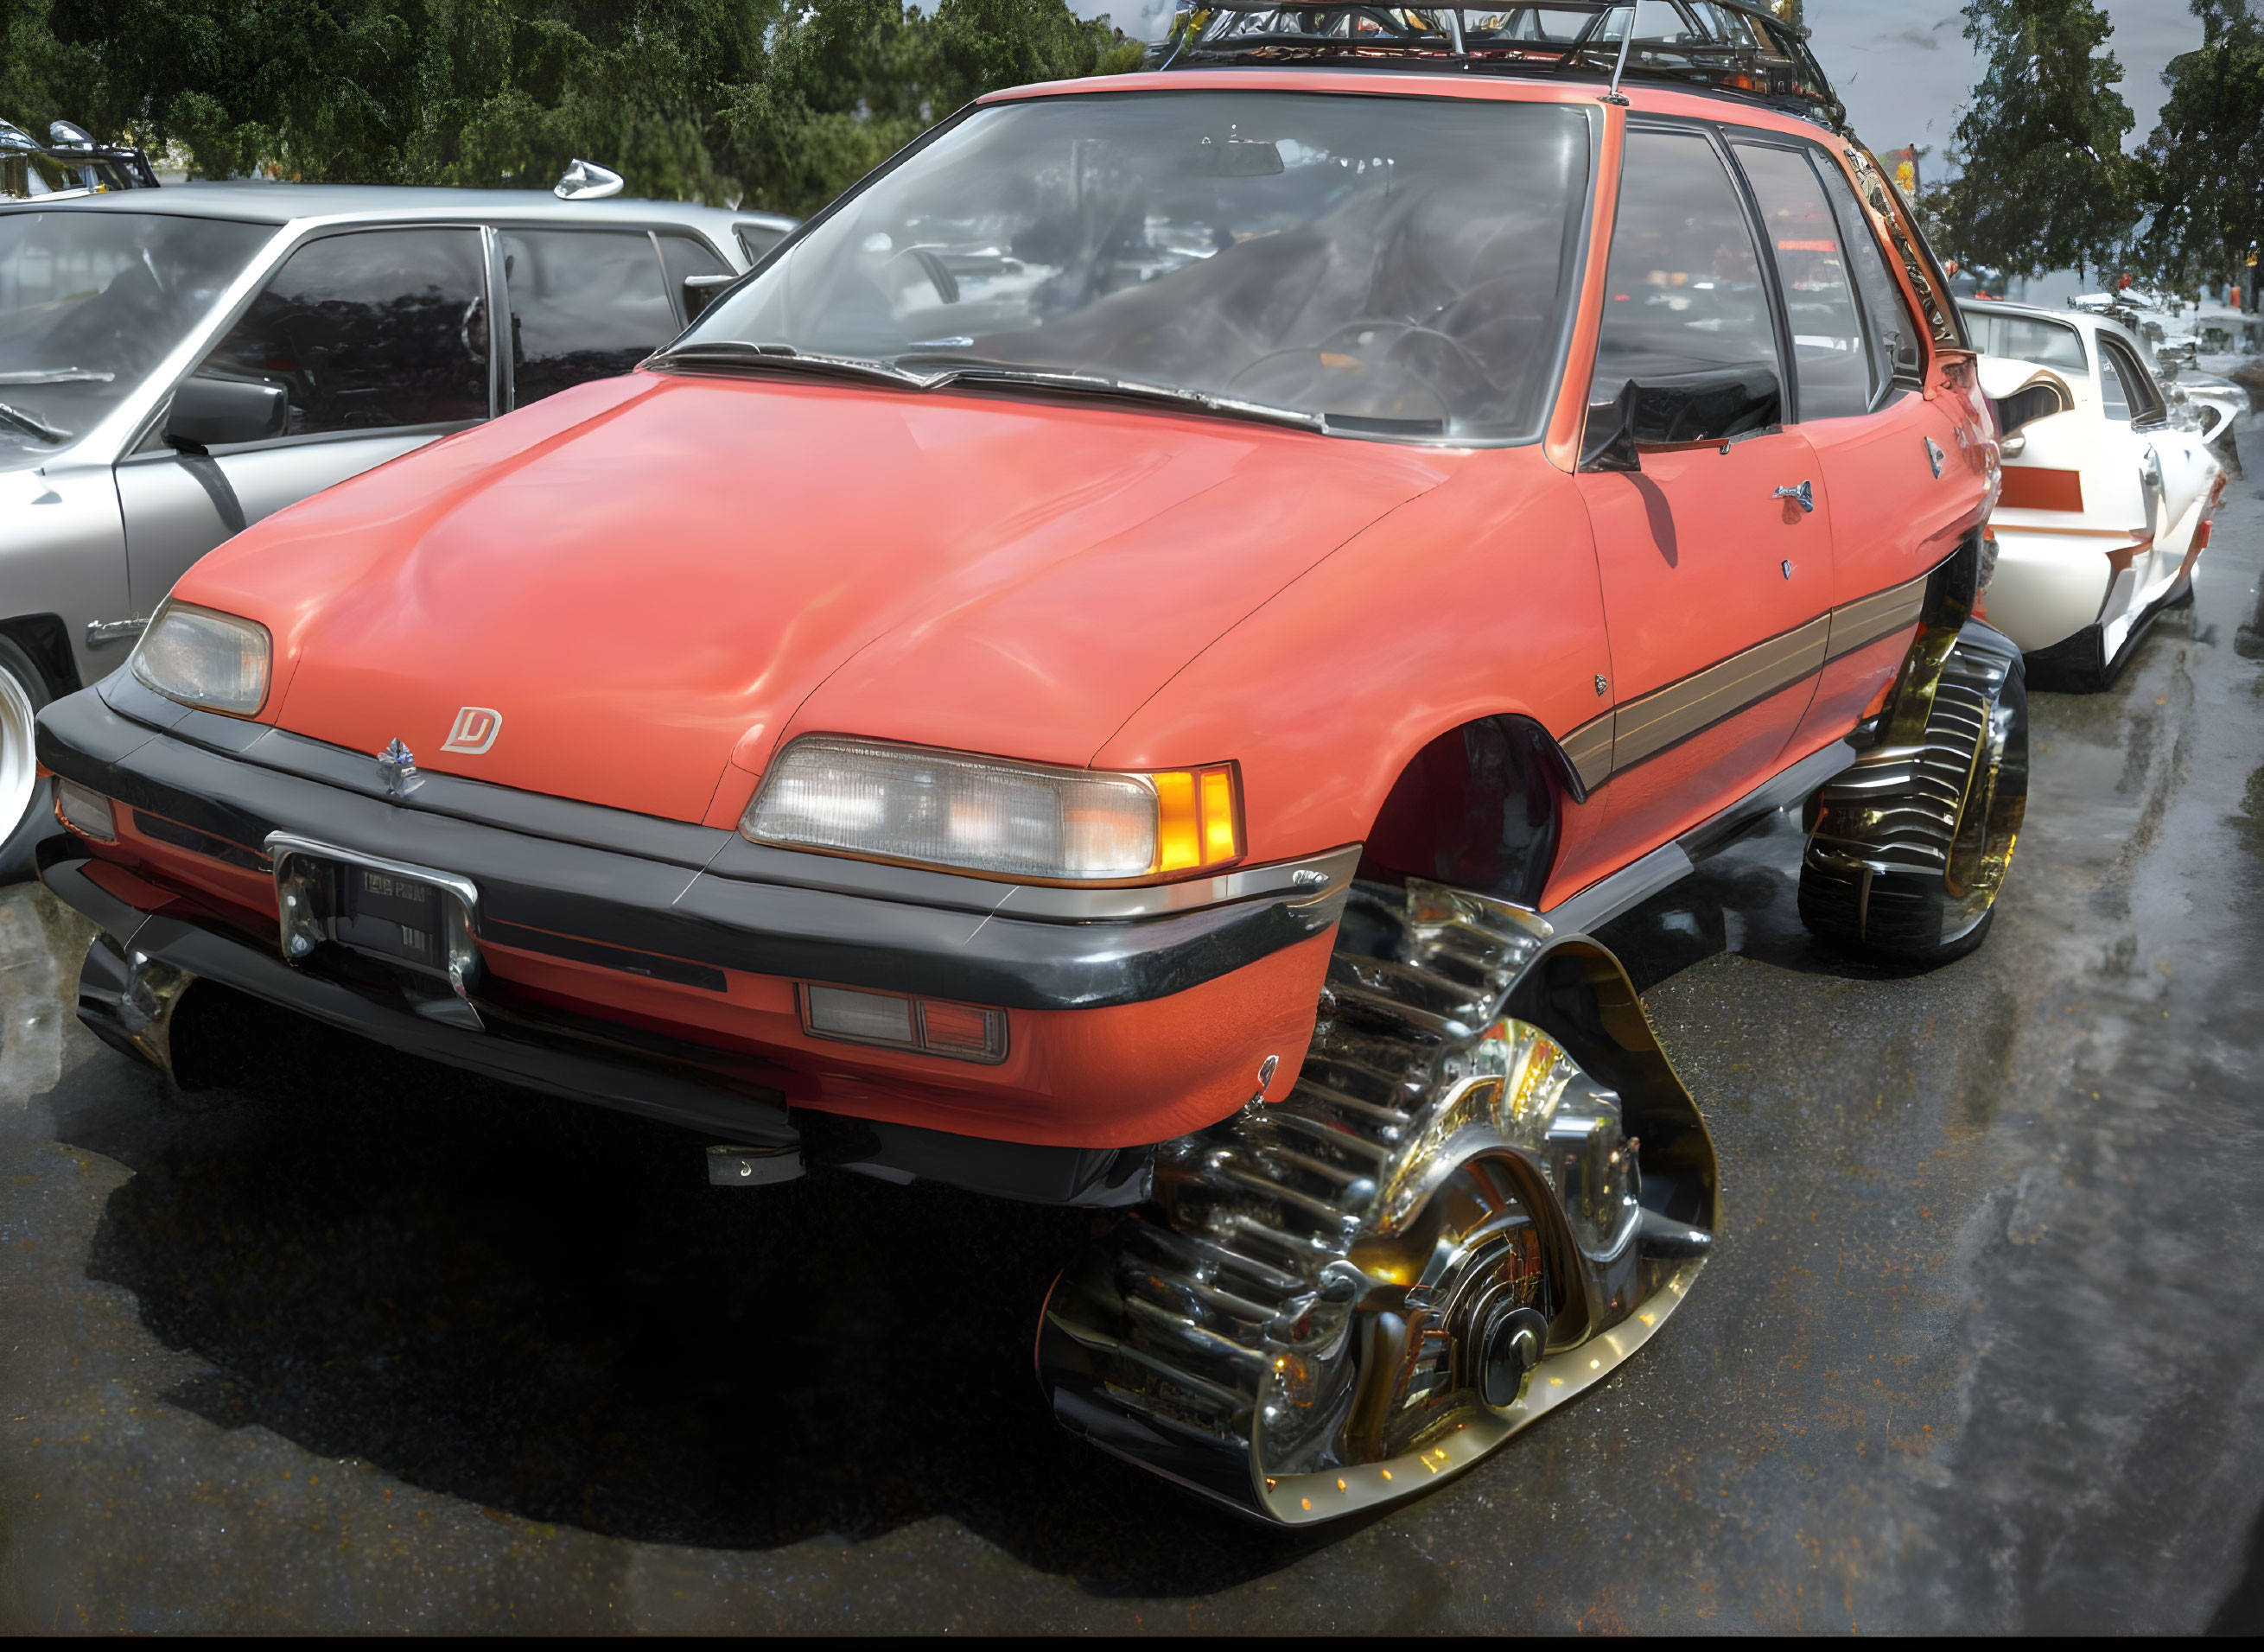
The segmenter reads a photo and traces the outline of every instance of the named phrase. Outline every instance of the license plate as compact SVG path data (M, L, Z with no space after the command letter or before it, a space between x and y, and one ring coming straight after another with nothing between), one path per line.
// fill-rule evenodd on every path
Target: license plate
M446 967L446 894L435 885L384 871L349 864L334 866L334 888L337 900L331 924L332 937L341 946L389 960L444 972Z
M308 959L318 946L327 942L367 957L456 980L477 972L478 956L472 920L477 897L471 883L451 873L357 857L326 845L279 833L268 839L275 869L284 952L294 961Z

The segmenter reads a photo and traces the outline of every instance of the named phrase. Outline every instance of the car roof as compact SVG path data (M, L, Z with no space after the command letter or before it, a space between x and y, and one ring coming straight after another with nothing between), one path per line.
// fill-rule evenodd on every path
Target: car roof
M562 200L546 190L485 190L447 187L286 183L236 180L169 185L158 191L113 192L54 201L46 209L196 216L281 226L310 219L396 221L404 218L563 222L645 226L657 221L678 223L727 240L734 225L746 222L785 231L797 221L774 214L712 207L696 203L618 197L597 200ZM0 211L44 208L42 199L0 201Z
M1477 76L1424 67L1255 63L1131 73L1026 84L994 91L976 100L983 105L1063 96L1221 90L1440 98L1592 106L1600 103L1600 87L1588 80L1529 75ZM1838 134L1815 116L1753 97L1698 84L1680 85L1629 82L1622 87L1622 98L1633 112L1694 118L1832 142Z

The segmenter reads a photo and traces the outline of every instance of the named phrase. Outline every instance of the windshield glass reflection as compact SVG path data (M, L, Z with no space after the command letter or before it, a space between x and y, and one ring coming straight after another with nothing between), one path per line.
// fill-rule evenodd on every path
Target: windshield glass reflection
M959 361L1095 375L1321 415L1339 427L1476 442L1527 439L1537 431L1550 380L1588 168L1587 115L1578 107L1455 99L1207 91L1036 98L978 111L839 207L758 279L705 314L678 347L734 341L940 369Z
M266 227L197 218L62 209L0 214L0 451L55 446L84 432L123 398L187 333L274 232Z

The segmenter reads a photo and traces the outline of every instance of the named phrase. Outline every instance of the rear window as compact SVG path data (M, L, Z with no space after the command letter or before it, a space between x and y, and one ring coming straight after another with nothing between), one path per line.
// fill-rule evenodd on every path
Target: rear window
M1974 347L1982 353L2027 361L2060 370L2087 374L2089 367L2079 330L2072 326L2040 317L1992 311L1978 306L1961 306Z

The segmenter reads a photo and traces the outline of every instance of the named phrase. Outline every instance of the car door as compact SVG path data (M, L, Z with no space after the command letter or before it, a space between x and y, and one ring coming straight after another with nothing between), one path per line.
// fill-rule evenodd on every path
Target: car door
M1758 207L1784 298L1795 366L1798 428L1811 446L1833 503L1832 607L1835 610L1815 694L1787 756L1794 759L1845 735L1893 677L1905 654L1929 572L1955 552L1971 523L1980 448L1959 423L1962 399L1925 397L1923 339L1871 223L1837 160L1816 143L1775 133L1735 134L1730 145Z
M2166 595L2186 562L2207 494L2214 484L2216 467L2195 441L2168 429L2166 399L2133 344L2102 327L2094 337L2099 349L2102 414L2108 420L2127 423L2138 452L2139 484L2145 517L2147 549L2133 562L2127 606L2136 613Z
M162 425L116 468L125 523L130 591L136 615L148 616L189 565L225 539L277 509L488 416L494 401L487 337L490 304L485 233L476 226L392 226L322 235L296 248L195 372L200 376L278 386L288 402L285 429L272 438L198 453L166 442Z
M1639 470L1578 476L1594 531L1615 674L1612 766L1605 831L1615 852L1640 852L1733 801L1772 772L1808 701L1832 587L1828 497L1812 449L1796 425L1782 424L1730 439L1639 448ZM1767 371L1789 392L1771 280L1760 258L1749 206L1716 137L1695 125L1632 127L1628 134L1591 398L1592 419L1630 382L1669 383L1702 374Z
M511 228L500 231L499 243L510 314L512 406L524 406L579 383L626 373L674 337L684 324L680 292L686 276L730 274L730 268L708 247L688 236L630 230Z

